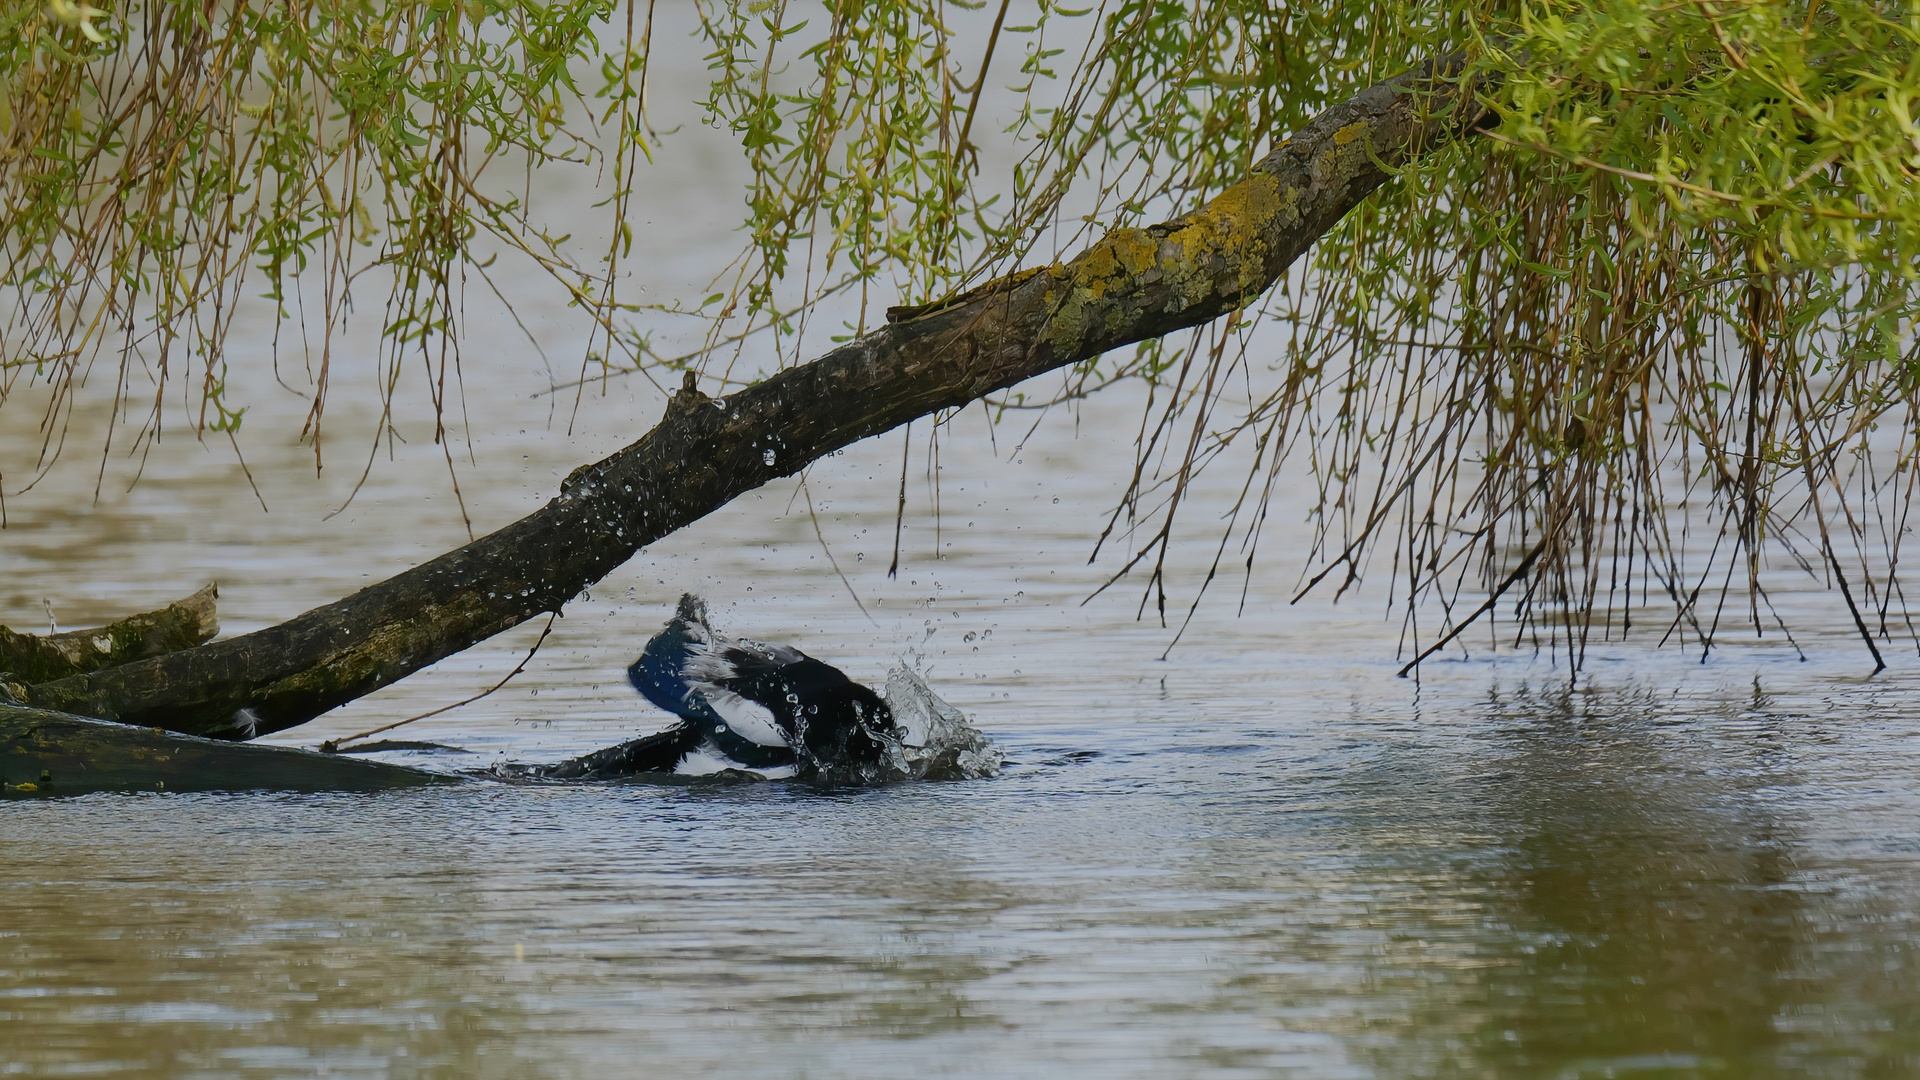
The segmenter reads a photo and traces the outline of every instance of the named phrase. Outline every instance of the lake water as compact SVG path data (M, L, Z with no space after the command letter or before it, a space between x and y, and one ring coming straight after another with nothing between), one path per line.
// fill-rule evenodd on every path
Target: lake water
M1550 657L1484 653L1430 665L1423 683L1393 678L1397 625L1374 600L1287 607L1288 567L1257 576L1245 614L1215 602L1165 662L1166 630L1133 620L1133 593L1080 603L1105 570L1084 563L1103 503L1125 477L1119 398L998 455L970 433L944 449L939 552L919 473L901 577L887 581L900 444L890 437L823 464L808 483L828 540L872 620L835 576L790 485L776 485L646 553L570 607L526 672L495 696L403 730L471 753L392 755L445 767L557 759L661 724L623 684L621 669L685 587L705 591L732 630L793 642L872 681L904 655L1005 747L1012 762L1000 779L826 794L777 784L712 788L474 786L366 796L139 796L5 804L0 825L0 1072L53 1076L1467 1076L1920 1076L1920 717L1911 656L1871 681L1837 617L1803 664L1770 649L1720 652L1709 665L1645 641L1604 649L1576 687ZM163 471L100 503L16 500L4 543L7 620L79 625L221 580L229 630L262 625L424 557L464 534L432 469L383 468L350 511L327 522L290 439L280 462L253 462L272 511L262 515L245 486ZM275 741L308 745L454 701L498 681L538 633L526 627ZM487 446L483 461L530 455L466 494L484 528L531 506L581 455L564 435L533 429ZM1188 583L1206 542L1181 547Z
M925 423L914 426L901 574L889 580L902 436L885 435L751 496L649 550L572 604L525 672L497 694L399 732L466 751L388 755L445 769L556 760L663 724L624 684L622 669L687 588L705 593L730 631L793 643L872 682L904 656L1008 752L999 779L826 793L788 786L473 786L361 796L105 796L0 805L0 1075L173 1077L1468 1077L1920 1077L1920 660L1889 645L1890 670L1872 678L1836 597L1780 594L1812 659L1770 644L1719 649L1707 665L1648 634L1598 649L1577 684L1556 656L1474 647L1429 664L1421 682L1394 678L1400 622L1381 583L1355 597L1288 604L1301 564L1306 487L1286 492L1242 611L1236 581L1219 589L1166 660L1170 631L1135 617L1137 585L1083 603L1116 564L1086 558L1129 469L1137 401L1121 393L990 439L979 409L956 417L941 443L937 517ZM343 353L323 475L295 436L305 407L257 364L232 376L253 406L240 436L265 512L225 444L175 430L145 461L112 455L96 499L97 443L75 434L68 457L34 492L10 496L0 544L0 623L79 627L159 605L217 579L229 634L279 621L463 542L467 534L414 384L359 496L347 501L373 436L372 362ZM637 379L574 399L532 396L550 381L523 341L476 311L457 469L476 531L497 528L552 496L562 476L650 427L664 399ZM539 636L530 624L274 741L306 746L449 704L498 682ZM730 201L713 211L659 214L655 250L725 252L737 240ZM563 370L579 354L562 305L533 298L524 314ZM1204 512L1174 551L1175 597L1183 606L1213 550ZM0 435L10 478L37 445L28 411L9 410ZM1207 477L1196 506L1221 506L1238 477ZM699 186L697 144L666 194ZM106 408L98 393L82 400L79 433Z

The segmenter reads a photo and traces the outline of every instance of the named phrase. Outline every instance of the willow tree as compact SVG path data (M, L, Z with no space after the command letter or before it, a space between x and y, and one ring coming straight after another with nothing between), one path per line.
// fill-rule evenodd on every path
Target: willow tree
M1557 643L1626 632L1649 595L1666 598L1666 627L1707 647L1734 625L1787 633L1768 596L1782 566L1832 585L1871 650L1907 624L1899 572L1916 424L1915 294L1920 17L1903 4L1860 2L1283 4L1113 2L1093 9L937 2L701 4L694 32L711 65L705 120L734 134L749 169L743 253L712 288L650 308L620 294L621 266L649 243L631 220L643 158L675 150L649 123L648 56L661 43L653 6L634 3L132 3L120 10L8 0L0 11L0 416L47 433L36 463L0 463L0 499L66 451L79 394L111 392L117 406L93 446L183 423L203 438L233 439L245 406L225 390L228 365L266 361L225 350L234 312L262 291L283 314L295 299L323 313L307 436L321 454L332 348L356 274L384 271L383 384L416 357L445 377L458 363L462 291L488 287L501 249L543 272L593 326L580 382L672 369L712 388L803 385L810 316L844 305L854 339L1000 297L1038 298L1040 339L1081 317L1062 399L1133 381L1149 387L1132 481L1105 532L1131 544L1122 565L1166 617L1166 556L1196 470L1228 460L1249 468L1240 500L1225 512L1214 572L1187 587L1193 604L1230 561L1251 576L1276 476L1305 469L1319 481L1318 536L1302 581L1339 590L1384 561L1402 588L1416 657L1503 601ZM1271 289L1236 292L1191 333L1101 338L1074 301L1178 277L1127 244L1213 215L1287 154L1291 133L1358 154L1389 184L1319 225L1316 246ZM543 229L526 177L570 165L604 176L611 245L583 251ZM1448 122L1327 128L1359 90L1427 63L1426 108ZM682 357L653 353L649 323L666 312L708 319L707 347ZM991 408L1045 405L1029 383ZM116 715L83 687L59 699ZM951 410L954 386L921 402Z

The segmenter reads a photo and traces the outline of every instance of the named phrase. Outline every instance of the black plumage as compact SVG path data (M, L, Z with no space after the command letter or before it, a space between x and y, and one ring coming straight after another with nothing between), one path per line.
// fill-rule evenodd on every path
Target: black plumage
M703 601L687 593L666 628L650 640L628 671L629 680L651 703L681 718L673 728L546 769L545 775L561 778L596 778L642 773L708 774L736 770L769 776L856 782L880 777L882 764L899 749L901 734L883 698L838 670L791 647L728 637L711 628Z

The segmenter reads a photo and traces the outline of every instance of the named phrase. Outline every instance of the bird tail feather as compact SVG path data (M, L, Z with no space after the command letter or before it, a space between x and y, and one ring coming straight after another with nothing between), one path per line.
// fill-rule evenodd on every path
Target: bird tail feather
M699 696L690 692L689 661L709 653L714 640L704 601L688 592L681 598L675 616L661 632L648 641L640 656L628 669L629 681L645 698L657 707L688 720L710 720L710 711Z

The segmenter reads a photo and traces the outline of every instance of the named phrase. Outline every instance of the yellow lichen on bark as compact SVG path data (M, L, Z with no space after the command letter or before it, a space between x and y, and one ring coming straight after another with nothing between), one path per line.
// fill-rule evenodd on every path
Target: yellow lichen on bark
M1064 288L1064 297L1055 289L1049 288L1043 297L1052 311L1047 327L1047 338L1057 353L1068 354L1078 350L1085 330L1087 303L1096 298L1082 282L1078 269L1080 259L1066 267L1057 267L1054 276Z
M1259 172L1231 186L1199 210L1154 231L1131 228L1116 229L1070 263L1052 270L1064 291L1049 289L1044 298L1053 311L1047 337L1057 351L1076 351L1096 325L1106 334L1120 330L1130 314L1118 300L1162 280L1173 287L1165 307L1170 314L1217 300L1225 293L1237 298L1253 295L1269 285L1269 239L1294 224L1299 214L1299 192L1269 173Z
M1115 229L1072 263L1076 287L1085 291L1090 298L1098 299L1113 291L1136 284L1138 278L1156 265L1159 254L1159 242L1145 230L1134 228Z
M1333 134L1332 139L1335 144L1343 147L1362 137L1368 132L1369 124L1365 121L1357 121L1341 128Z
M1312 164L1314 175L1323 183L1334 184L1343 182L1354 175L1371 160L1371 146L1372 126L1369 121L1358 121L1338 129L1331 137L1329 146L1316 156Z
M1298 193L1268 173L1258 172L1227 189L1200 210L1178 221L1166 239L1177 253L1164 268L1183 307L1191 307L1211 297L1222 286L1241 294L1266 287L1268 237L1291 224L1298 214Z

